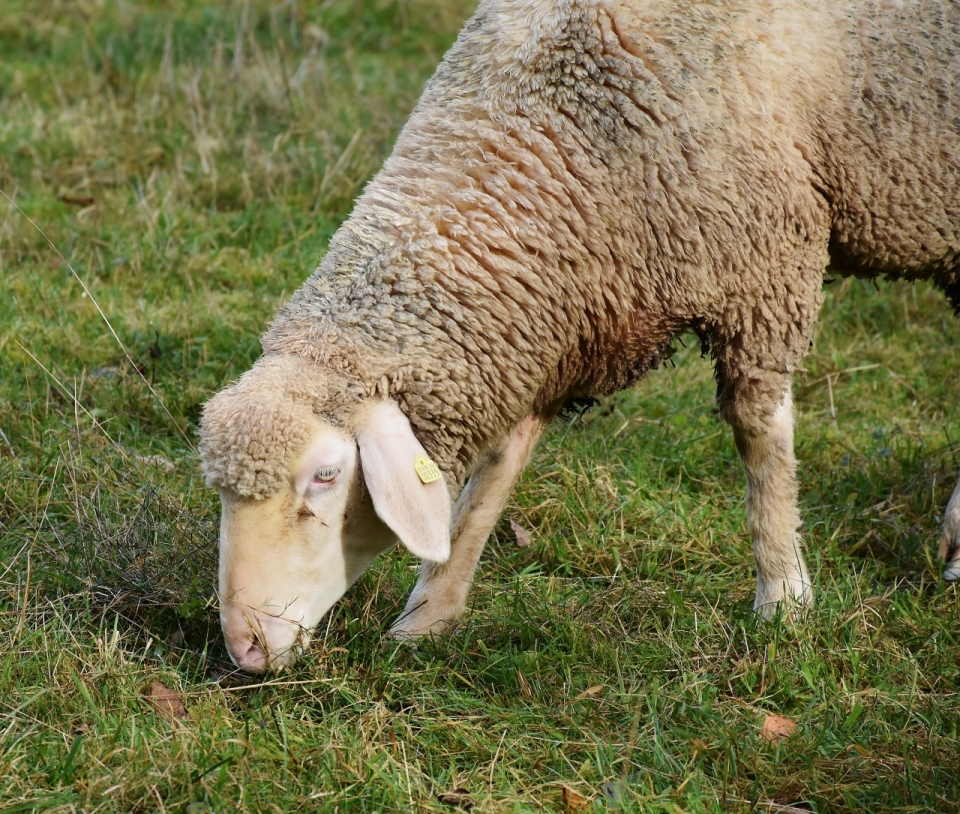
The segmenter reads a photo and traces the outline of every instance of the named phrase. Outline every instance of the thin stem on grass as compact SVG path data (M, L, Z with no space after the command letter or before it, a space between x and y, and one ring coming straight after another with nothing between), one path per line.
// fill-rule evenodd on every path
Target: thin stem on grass
M92 292L78 273L54 243L49 239L45 233L21 207L0 188L0 193L27 221L43 238L49 246L57 255L70 271L94 306L130 365L140 378L191 450L196 453L196 449L189 437L181 427L153 387L136 364ZM38 361L33 354L29 354L34 361Z

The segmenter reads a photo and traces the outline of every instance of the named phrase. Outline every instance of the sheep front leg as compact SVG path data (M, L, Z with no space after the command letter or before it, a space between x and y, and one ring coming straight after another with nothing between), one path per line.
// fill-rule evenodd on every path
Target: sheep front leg
M779 603L806 604L812 600L812 587L802 555L799 532L798 487L796 477L796 462L793 449L793 407L789 387L773 414L748 422L738 420L736 416L726 418L733 428L736 445L747 476L747 524L752 540L758 575L754 609L768 619L774 614Z
M446 563L423 562L418 582L408 601L404 613L392 624L391 635L400 638L412 638L428 634L439 634L462 617L476 567L486 542L496 523L528 458L546 423L541 417L534 415L523 420L501 446L483 455L453 509L451 536L451 555Z
M943 574L944 580L953 581L960 579L960 483L959 481L948 503L944 514L943 531L940 543L939 555L945 562Z

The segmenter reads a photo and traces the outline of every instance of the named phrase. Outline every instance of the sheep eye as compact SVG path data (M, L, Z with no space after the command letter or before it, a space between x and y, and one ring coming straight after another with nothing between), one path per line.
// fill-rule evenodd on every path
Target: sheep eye
M336 467L324 467L316 471L313 477L314 482L325 483L329 483L336 479L341 470Z

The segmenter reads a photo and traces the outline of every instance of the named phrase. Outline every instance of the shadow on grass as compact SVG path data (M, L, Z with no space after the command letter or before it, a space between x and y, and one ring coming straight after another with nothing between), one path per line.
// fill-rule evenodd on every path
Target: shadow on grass
M217 518L198 515L187 506L164 497L160 489L150 484L120 499L115 492L99 485L73 502L71 516L48 517L31 565L37 593L80 616L92 629L117 628L124 649L157 658L191 663L196 671L231 669L222 641L215 591L217 567ZM43 624L45 609L55 603L36 601L30 606L38 624Z

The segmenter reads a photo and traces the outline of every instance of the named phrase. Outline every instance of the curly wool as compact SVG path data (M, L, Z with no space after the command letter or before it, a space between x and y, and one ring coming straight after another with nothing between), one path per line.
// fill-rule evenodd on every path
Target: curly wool
M324 414L332 407L338 412L360 400L360 391L350 387L340 373L314 366L304 366L298 358L274 356L263 358L234 385L217 395L206 404L202 414L200 452L203 470L208 485L215 488L228 488L242 496L260 499L276 493L289 478L289 462L302 452L317 427L317 417L323 415L336 423L333 416Z
M837 273L932 279L949 293L960 290L960 73L960 10L955 3L922 0L816 3L557 0L485 0L433 77L383 169L367 188L318 269L280 312L262 341L266 360L208 406L203 422L205 469L210 479L256 495L275 487L289 456L303 443L297 418L306 411L349 419L349 409L323 389L340 376L353 399L397 399L421 441L453 481L461 484L481 451L496 443L529 413L554 414L566 401L621 390L658 365L676 335L692 328L713 349L722 411L742 423L767 420L808 346L820 306L822 273L831 260ZM292 390L273 366L306 383L322 369L323 388Z

